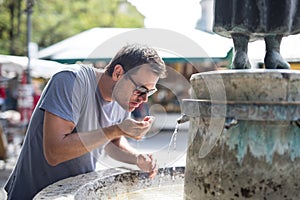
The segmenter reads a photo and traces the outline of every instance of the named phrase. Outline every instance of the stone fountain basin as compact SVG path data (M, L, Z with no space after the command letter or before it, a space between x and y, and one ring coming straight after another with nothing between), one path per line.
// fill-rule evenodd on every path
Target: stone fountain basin
M299 199L299 179L294 176L300 173L300 150L299 146L300 120L300 71L292 70L228 70L195 74L191 78L192 89L191 98L183 101L182 112L190 118L189 139L189 147L186 157L186 164L184 190L185 194L189 194L189 198L194 200L203 199L270 199L274 200L291 199Z
M184 175L185 167L175 167L169 168L159 169L159 174L153 180L149 179L147 174L139 171L132 171L119 168L113 168L84 174L61 180L45 188L34 197L34 200L60 200L105 199L118 199L117 196L122 194L129 193L136 191L155 187L175 185L180 184L184 185Z
M290 102L292 103L300 101L300 70L276 70L254 69L249 70L225 70L215 71L193 74L190 80L193 89L192 94L192 99L199 99L215 101L228 101L249 102L247 101L256 102Z

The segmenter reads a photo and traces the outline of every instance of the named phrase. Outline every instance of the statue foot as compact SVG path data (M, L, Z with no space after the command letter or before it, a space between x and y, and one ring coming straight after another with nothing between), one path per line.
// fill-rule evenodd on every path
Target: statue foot
M236 51L234 58L233 63L232 69L250 69L251 67L247 53L244 51Z
M264 60L266 70L267 69L290 69L290 67L289 63L285 61L279 52L274 50L270 50L272 51L267 51Z

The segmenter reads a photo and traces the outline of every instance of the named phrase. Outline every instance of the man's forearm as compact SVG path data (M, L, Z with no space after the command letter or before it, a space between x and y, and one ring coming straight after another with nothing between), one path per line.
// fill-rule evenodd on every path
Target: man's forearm
M121 137L119 138L114 140L110 142L106 145L105 150L109 156L118 161L130 164L134 164L135 165L137 164L137 160L138 152L131 146L130 145L125 137Z
M114 138L109 135L105 133L109 132L113 132L113 127L108 127L92 131L86 132L81 132L69 134L66 134L60 141L55 143L57 145L50 145L49 141L47 141L47 145L44 144L44 150L46 158L49 164L54 166L60 163L71 159L76 158L101 146L105 144Z

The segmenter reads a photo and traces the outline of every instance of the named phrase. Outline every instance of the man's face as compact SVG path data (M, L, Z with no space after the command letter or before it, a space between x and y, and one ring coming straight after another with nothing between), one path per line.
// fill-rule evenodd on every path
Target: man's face
M113 99L117 101L123 108L131 112L136 108L142 103L148 101L148 96L152 94L156 91L156 84L159 78L156 74L151 71L148 65L142 65L142 66L134 68L135 72L127 72L116 84L113 91Z

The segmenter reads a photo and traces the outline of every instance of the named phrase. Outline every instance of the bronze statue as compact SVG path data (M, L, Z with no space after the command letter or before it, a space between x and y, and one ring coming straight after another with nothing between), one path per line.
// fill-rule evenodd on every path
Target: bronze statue
M248 42L264 38L266 46L266 53L264 59L265 67L268 69L289 69L290 65L282 57L280 53L280 46L282 37L287 36L292 34L296 34L300 32L300 1L296 0L215 0L215 16L213 29L215 33L227 37L232 38L234 45L234 52L235 52L232 69L247 69L251 67L247 53L248 49Z

